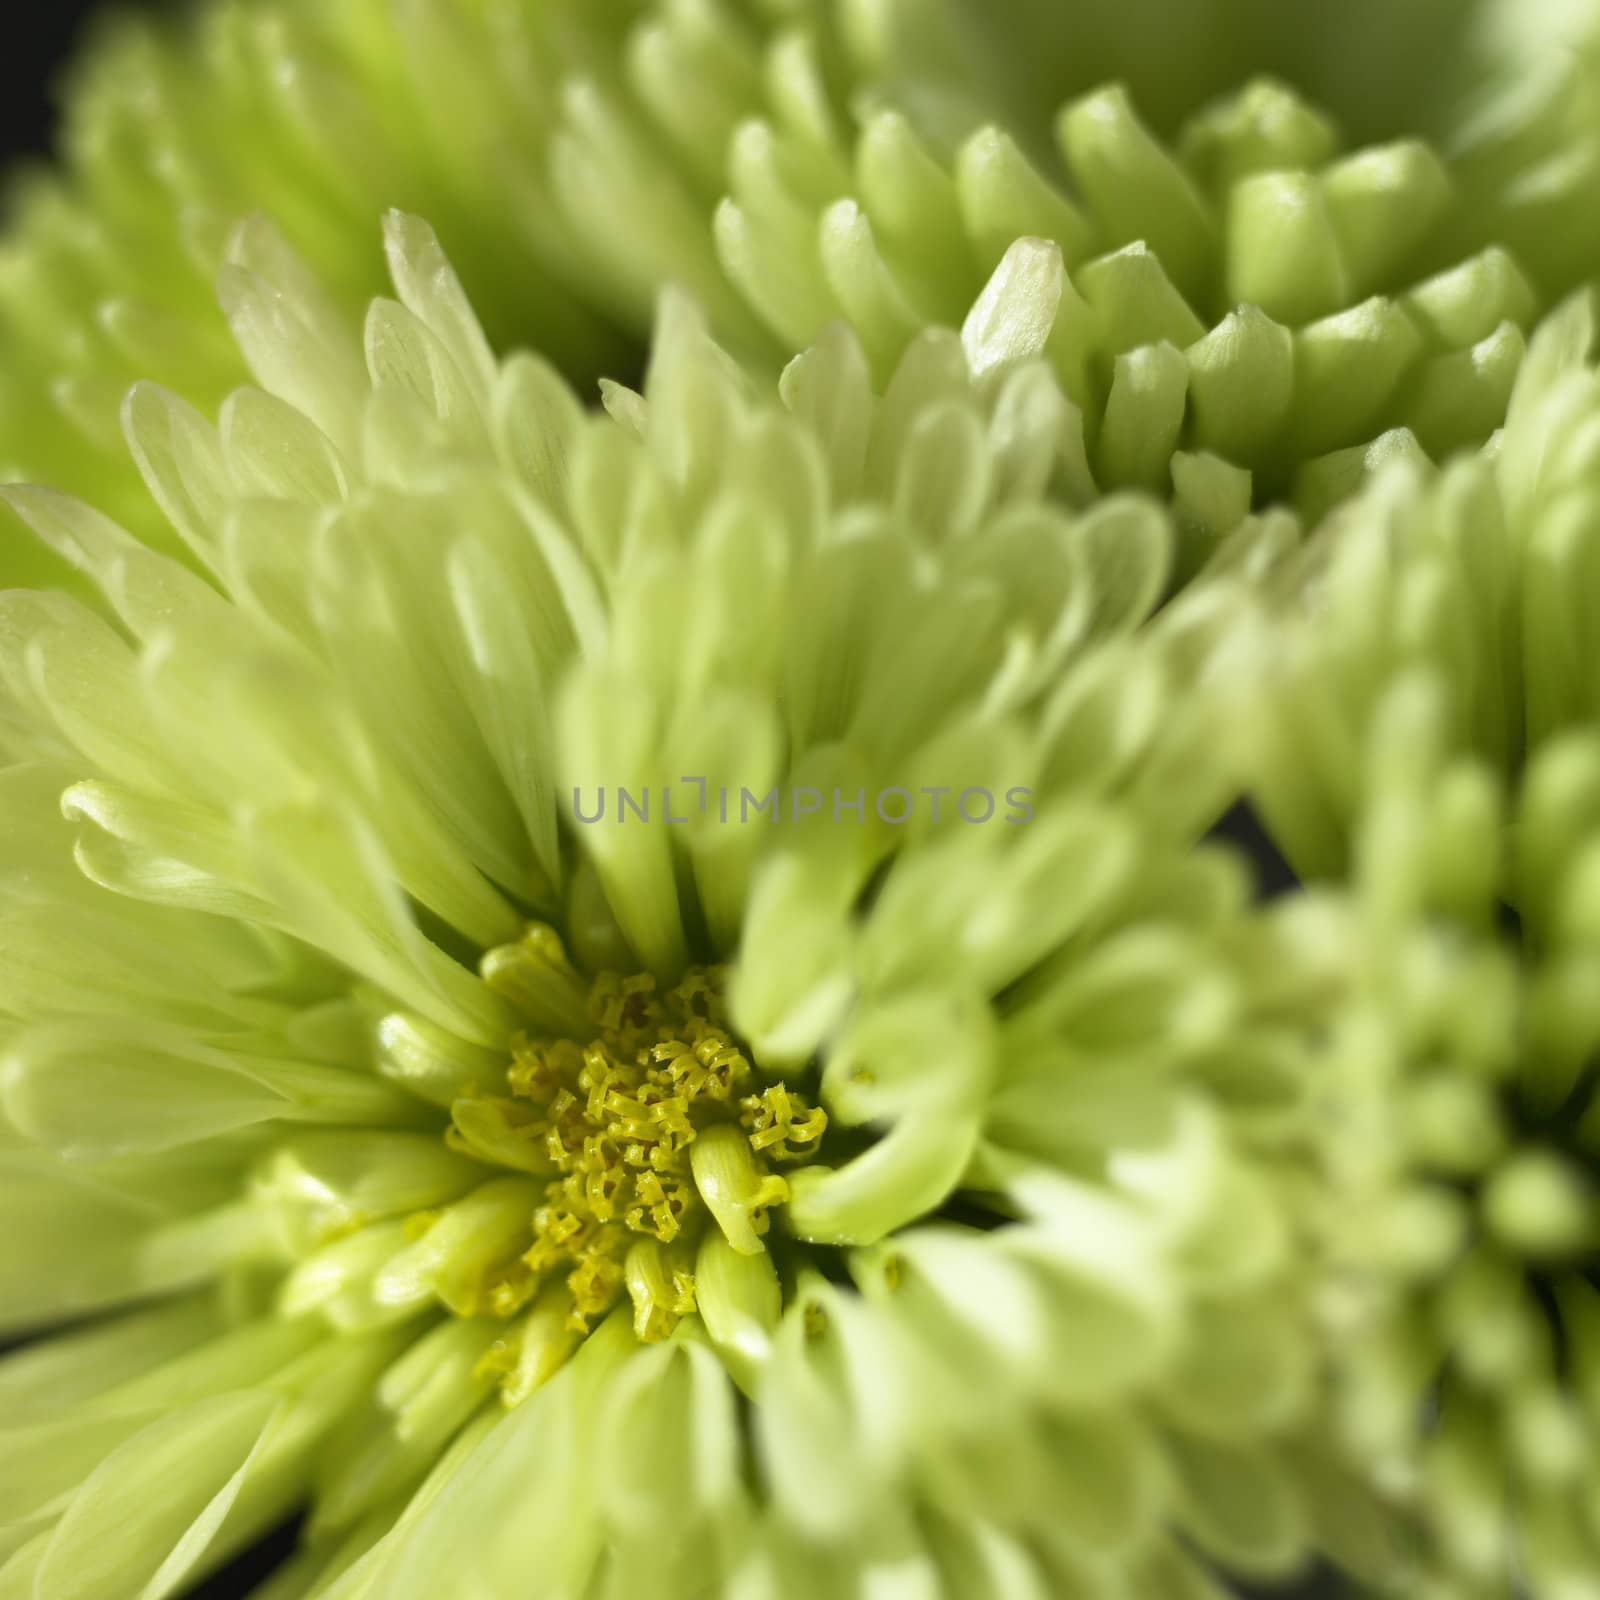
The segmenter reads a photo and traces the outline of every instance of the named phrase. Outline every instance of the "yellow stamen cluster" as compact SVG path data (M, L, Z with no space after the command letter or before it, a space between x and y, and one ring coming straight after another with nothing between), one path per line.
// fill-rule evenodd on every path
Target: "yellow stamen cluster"
M447 1141L462 1152L549 1179L531 1219L532 1243L487 1287L486 1304L495 1314L511 1317L554 1281L563 1281L570 1303L566 1325L581 1335L628 1293L634 1300L640 1338L663 1338L695 1307L692 1248L708 1216L692 1172L691 1147L704 1127L724 1123L742 1130L762 1177L750 1223L759 1234L770 1225L765 1208L787 1199L787 1183L765 1165L812 1158L827 1125L826 1114L780 1083L764 1085L727 1023L721 969L696 968L664 991L649 974L597 977L587 998L593 1037L582 1045L571 1039L514 1039L505 1096L478 1096L456 1102Z
M813 1107L778 1082L759 1094L745 1097L740 1101L742 1126L747 1130L752 1148L769 1159L780 1161L808 1159L815 1155L827 1123L826 1113L820 1107Z

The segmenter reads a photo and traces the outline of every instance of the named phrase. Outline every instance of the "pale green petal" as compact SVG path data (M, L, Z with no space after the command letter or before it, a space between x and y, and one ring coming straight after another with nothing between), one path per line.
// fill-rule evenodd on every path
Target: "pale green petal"
M1303 1557L1303 1513L1279 1461L1267 1450L1203 1441L1194 1435L1176 1434L1168 1437L1168 1457L1176 1476L1180 1523L1203 1549L1243 1571L1270 1576L1290 1574Z
M0 1323L11 1329L29 1329L72 1315L140 1299L165 1290L192 1286L210 1275L215 1263L203 1257L158 1253L161 1218L144 1205L83 1183L52 1165L7 1154L0 1162L0 1200L14 1227L11 1243L0 1261Z
M516 1255L540 1191L534 1182L504 1177L485 1184L443 1210L414 1244L392 1257L380 1271L373 1286L379 1303L397 1308L418 1306L435 1295L460 1316L473 1315L484 1296L486 1280L495 1268L506 1265Z
M234 1055L198 1047L182 1037L154 1029L77 1024L32 1028L12 1041L0 1063L0 1099L17 1128L70 1157L104 1157L167 1148L264 1121L297 1120L379 1124L410 1121L414 1112L404 1099L362 1073L304 1063Z
M218 1309L203 1296L177 1298L153 1307L53 1337L8 1353L0 1365L0 1401L9 1425L19 1426L63 1412L138 1373L189 1350L219 1331Z
M256 867L302 936L330 951L372 981L441 1026L455 1028L469 1042L487 1044L505 1037L504 1013L486 988L420 934L388 869L377 841L361 821L335 806L313 804L258 813L248 819L246 833Z
M793 1525L823 1537L867 1524L895 1457L909 1447L907 1424L913 1399L906 1373L883 1329L854 1304L817 1283L805 1297L788 1308L757 1391L756 1436L776 1504ZM838 1453L834 1441L848 1428L854 1447L849 1453Z
M448 1320L410 1344L404 1355L384 1372L355 1430L346 1432L319 1464L316 1501L319 1532L345 1527L360 1516L418 1484L449 1439L487 1396L491 1380L477 1375L477 1365L499 1329L494 1322Z
M553 1585L577 1586L595 1558L599 1535L589 1466L597 1440L585 1424L604 1384L617 1373L633 1346L627 1318L617 1314L586 1342L578 1357L522 1407L497 1422L454 1469L409 1526L404 1528L376 1565L383 1578L375 1592L405 1600L456 1590L487 1594L515 1582L535 1562Z
M51 1537L34 1581L40 1596L95 1597L116 1591L154 1598L175 1593L203 1556L237 1496L280 1402L268 1392L243 1391L199 1402L152 1424L109 1455L76 1495Z

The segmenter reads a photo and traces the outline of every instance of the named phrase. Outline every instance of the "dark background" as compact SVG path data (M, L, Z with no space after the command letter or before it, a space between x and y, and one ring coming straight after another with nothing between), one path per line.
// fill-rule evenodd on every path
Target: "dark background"
M0 59L0 136L8 165L20 155L42 155L48 151L54 101L53 84L87 15L95 8L92 0L50 0L27 7L25 17L11 17Z
M26 25L8 29L5 47L0 53L0 164L9 167L20 161L49 156L62 66L81 37L87 16L104 8L93 0L48 0L28 7ZM295 1528L281 1530L191 1592L191 1600L237 1600L293 1549ZM1220 830L1256 858L1266 890L1273 893L1286 886L1290 878L1246 812L1232 813ZM1341 1589L1331 1581L1320 1581L1294 1589L1261 1592L1295 1600L1335 1600ZM141 10L158 8L148 0Z

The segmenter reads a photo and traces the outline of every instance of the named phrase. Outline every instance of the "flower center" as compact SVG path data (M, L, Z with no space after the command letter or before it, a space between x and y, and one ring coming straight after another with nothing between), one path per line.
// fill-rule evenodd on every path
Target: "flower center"
M544 1179L541 1201L530 1211L527 1246L484 1286L483 1309L509 1319L533 1303L533 1321L579 1340L627 1294L633 1300L635 1332L645 1342L665 1338L695 1308L695 1250L708 1224L719 1226L735 1249L754 1253L770 1226L770 1209L788 1200L788 1184L773 1166L813 1158L827 1125L827 1114L779 1082L765 1080L727 1021L723 968L696 967L667 989L648 974L601 973L588 988L587 1010L592 1029L587 1039L514 1037L504 1092L457 1099L445 1142L462 1153ZM504 1372L518 1364L517 1340L490 1354Z

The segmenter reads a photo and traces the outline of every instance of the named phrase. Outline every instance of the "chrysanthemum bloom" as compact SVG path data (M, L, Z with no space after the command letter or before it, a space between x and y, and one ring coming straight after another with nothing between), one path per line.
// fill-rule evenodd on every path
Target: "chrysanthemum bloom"
M1593 31L1590 4L1530 9L1528 0L1369 0L1315 12L1259 0L1048 6L1029 0L728 0L364 0L348 5L236 0L177 28L123 29L88 65L67 104L66 178L40 178L19 198L0 266L0 466L89 495L141 536L163 540L121 448L116 412L129 382L153 376L210 411L244 377L211 291L230 223L251 208L270 213L351 312L376 290L367 240L374 205L400 205L435 218L500 349L527 342L586 380L636 361L658 288L669 280L690 289L740 359L771 370L841 316L854 326L881 382L922 326L955 324L1012 241L1025 234L1054 241L1069 270L1054 361L1083 426L1095 485L1149 487L1213 518L1288 497L1312 517L1350 491L1377 451L1435 455L1484 440L1501 419L1532 317L1600 264L1592 191L1600 158L1600 67L1556 47ZM14 575L33 547L12 538L5 557Z
M1600 405L1593 299L1586 291L1570 300L1542 326L1520 376L1507 423L1489 450L1436 473L1413 462L1396 464L1326 524L1308 546L1288 553L1273 579L1282 605L1257 723L1256 800L1276 839L1302 874L1335 877L1347 868L1367 788L1366 765L1372 719L1394 682L1421 667L1438 681L1442 734L1452 752L1472 753L1512 780L1545 743L1566 731L1595 725L1600 709L1600 633L1595 612L1600 580L1600 468L1596 458Z
M7 827L0 942L7 968L0 1301L12 1326L156 1299L0 1364L6 1596L160 1595L294 1505L310 1503L306 1546L276 1596L853 1594L1210 1596L1214 1571L1283 1575L1319 1548L1379 1576L1389 1534L1325 1438L1299 1243L1300 970L1231 856L1191 842L1233 791L1232 678L1251 665L1250 611L1228 564L1250 566L1259 529L1153 619L1172 570L1172 528L1156 503L1120 497L1076 519L1041 494L1072 467L1044 339L999 284L960 337L919 336L881 396L846 331L797 358L776 393L745 378L670 297L644 394L613 386L592 418L541 360L495 361L430 231L397 215L387 231L398 300L374 303L361 341L263 224L243 228L224 298L255 377L213 424L160 390L136 390L125 414L135 459L203 577L55 491L12 489L12 506L95 585L101 605L20 589L0 600Z
M1338 1272L1328 1302L1332 1347L1342 1370L1340 1411L1355 1453L1396 1501L1419 1509L1426 1532L1407 1594L1443 1600L1592 1594L1600 1570L1600 1403L1600 1122L1596 1067L1600 1041L1600 745L1592 731L1561 735L1535 753L1507 811L1505 782L1481 757L1450 754L1439 680L1423 671L1392 688L1377 718L1363 804L1348 944L1357 989L1330 1042L1326 1136L1333 1176Z

